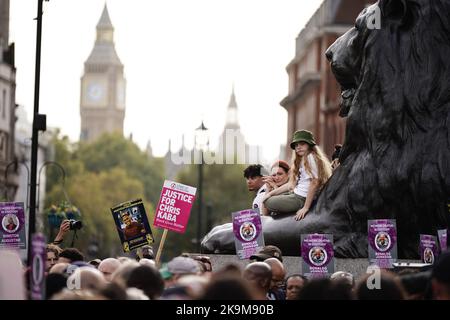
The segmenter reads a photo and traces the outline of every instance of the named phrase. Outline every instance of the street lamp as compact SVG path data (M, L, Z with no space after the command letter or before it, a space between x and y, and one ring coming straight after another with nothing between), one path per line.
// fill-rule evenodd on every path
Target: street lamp
M202 121L200 126L195 130L195 137L196 147L200 152L200 162L198 168L198 215L197 220L198 218L197 225L197 249L200 254L201 248L201 243L202 227L201 229L202 223L202 210L203 202L202 198L203 184L203 152L207 147L209 143L208 134L208 130Z

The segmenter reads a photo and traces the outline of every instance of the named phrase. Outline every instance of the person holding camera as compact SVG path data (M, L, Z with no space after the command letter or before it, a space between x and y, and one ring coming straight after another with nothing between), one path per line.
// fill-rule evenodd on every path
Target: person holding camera
M59 246L64 240L64 238L69 231L74 230L78 230L82 228L82 223L81 221L73 220L63 220L63 221L60 226L59 231L57 235L53 241L52 244L57 245Z

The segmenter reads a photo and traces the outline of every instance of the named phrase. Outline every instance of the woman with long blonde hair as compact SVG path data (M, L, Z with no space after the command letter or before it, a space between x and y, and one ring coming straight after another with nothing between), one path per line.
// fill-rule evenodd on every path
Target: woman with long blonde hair
M332 172L330 163L322 151L317 145L311 132L306 130L301 130L294 133L293 142L289 145L294 149L289 182L282 186L267 193L263 201L264 205L267 210L276 214L283 213L295 213L295 220L299 220L303 219L309 210L314 199L318 191L320 191L331 175Z

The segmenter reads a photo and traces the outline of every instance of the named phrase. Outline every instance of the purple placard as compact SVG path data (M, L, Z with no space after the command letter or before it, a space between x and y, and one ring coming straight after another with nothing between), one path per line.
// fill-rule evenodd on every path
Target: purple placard
M420 236L420 240L419 249L422 262L429 264L433 264L435 260L438 256L439 254L439 250L438 246L437 239L435 236L429 235L425 235L421 234Z
M247 259L264 247L264 239L262 230L262 226L260 214L252 209L232 213L233 233L234 231L236 252L239 259Z
M26 247L25 218L24 209L24 202L2 202L0 205L0 248L4 247L25 249Z
M369 262L371 264L375 264L381 268L393 268L393 264L397 261L398 257L397 252L397 238L396 219L382 219L380 220L368 220L368 240Z
M301 245L302 267L302 274L309 278L327 277L334 273L334 261L333 238L332 234L306 234L301 236Z
M44 277L46 258L46 244L45 237L41 234L35 234L32 236L31 247L31 263L32 261L31 270L30 284L31 294L31 300L41 300L45 299L45 275Z
M441 252L447 251L448 249L448 229L444 229L442 230L438 230L438 236Z

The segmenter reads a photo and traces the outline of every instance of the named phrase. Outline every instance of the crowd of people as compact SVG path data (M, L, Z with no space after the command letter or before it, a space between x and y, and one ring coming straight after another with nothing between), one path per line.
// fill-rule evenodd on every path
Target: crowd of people
M357 279L351 273L340 271L326 277L316 278L307 278L299 273L288 274L281 250L273 245L266 246L249 258L245 265L231 263L216 266L211 263L210 257L187 254L183 254L160 266L154 260L153 250L149 245L141 248L135 258L125 257L113 257L84 261L84 255L76 248L60 249L51 243L47 248L47 262L45 275L46 289L45 298L55 300L434 300L450 300L450 252L443 253L432 266L424 271L417 269L405 269L395 273L383 269L375 280L373 273L368 273ZM14 291L23 286L23 298L29 290L29 269L22 267L23 273L8 273L8 278L3 284L14 283ZM0 299L6 299L4 293L12 288L3 288L0 282ZM1 258L5 259L7 251L0 251Z

